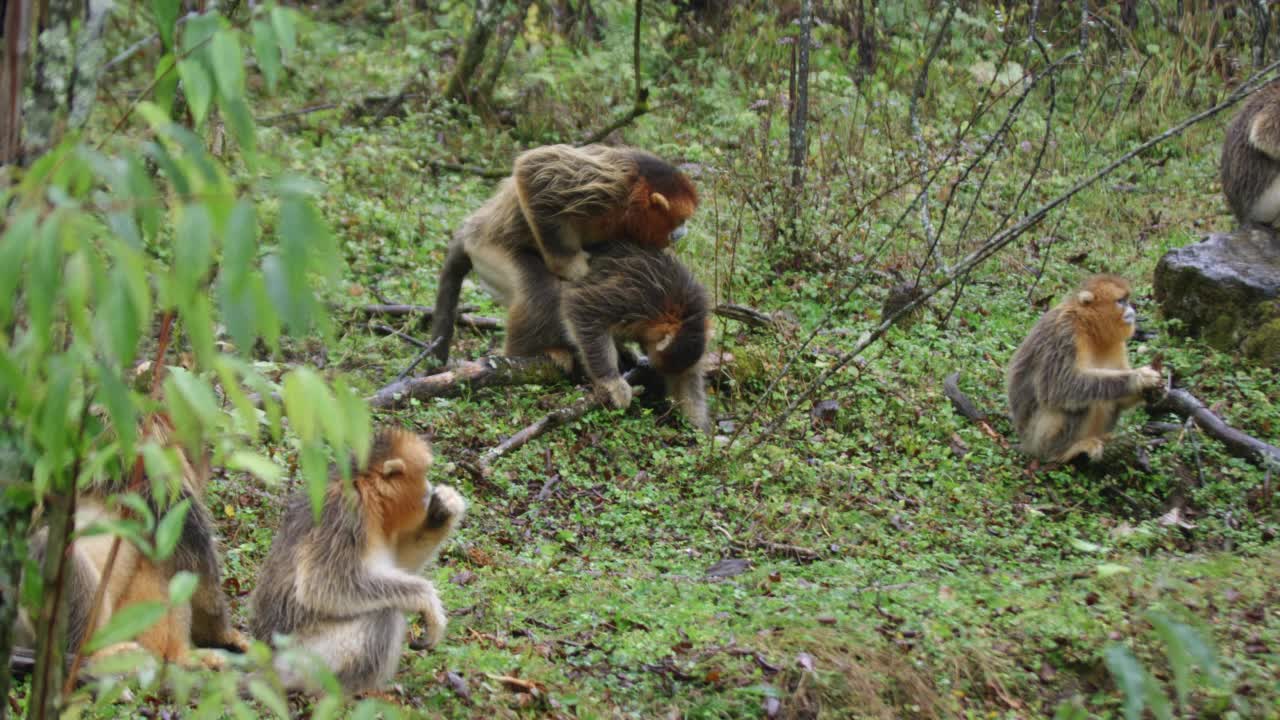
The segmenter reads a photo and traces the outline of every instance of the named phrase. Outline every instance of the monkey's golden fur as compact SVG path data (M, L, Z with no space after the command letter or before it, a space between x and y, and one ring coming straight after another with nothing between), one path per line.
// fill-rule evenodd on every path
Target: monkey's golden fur
M422 612L430 645L442 639L447 620L433 584L419 575L460 521L467 504L450 486L431 486L425 477L433 460L429 446L416 435L400 430L384 430L377 435L366 468L355 468L353 490L345 487L337 475L332 476L318 523L305 491L292 495L252 596L252 635L270 643L276 636L291 635L295 645L327 666L349 692L376 691L392 678L404 643L407 612ZM287 688L315 690L312 674L280 657L276 665Z
M171 609L161 620L130 641L114 644L96 652L92 659L130 650L146 650L165 661L191 665L198 662L215 669L223 666L221 657L213 653L192 653L192 645L243 652L249 643L231 624L228 602L222 590L219 563L211 518L202 500L209 473L203 460L194 467L182 446L172 439L173 428L165 416L156 415L146 425L146 436L163 446L176 448L182 474L177 500L185 498L191 501L178 544L169 559L155 563L128 540L121 541L104 596L93 627L89 627L92 605L113 541L112 535L100 534L75 538L70 549L70 565L64 592L69 601L68 658L117 612L136 602L169 602L168 584L178 571L194 572L199 580L190 602ZM128 490L122 480L83 489L78 496L75 522L77 533L98 522L122 519L121 509L108 503L108 495ZM16 645L34 643L34 632L25 613L19 619ZM166 510L151 496L151 484L145 481L139 491L158 519ZM43 559L48 529L41 529L32 539L32 553Z
M508 307L517 323L532 305L554 292L558 279L581 279L588 271L585 249L607 241L624 241L651 248L664 248L681 236L684 224L696 209L698 198L692 182L669 163L640 150L593 145L578 148L562 144L533 149L517 157L511 177L504 179L492 197L467 218L451 242L439 282L432 331L436 358L446 362L462 280L473 268L500 302Z
M1161 374L1148 366L1131 370L1125 346L1135 329L1135 316L1129 302L1130 285L1122 278L1103 274L1089 279L1082 288L1042 316L1015 353L1008 371L1008 399L1012 417L1024 451L1042 460L1067 462L1083 452L1091 461L1101 459L1104 444L1121 411L1138 403L1144 390L1161 386Z
M1272 82L1250 97L1228 126L1223 146L1220 165L1220 177L1223 190L1231 210L1241 224L1254 223L1274 227L1280 222L1280 82Z

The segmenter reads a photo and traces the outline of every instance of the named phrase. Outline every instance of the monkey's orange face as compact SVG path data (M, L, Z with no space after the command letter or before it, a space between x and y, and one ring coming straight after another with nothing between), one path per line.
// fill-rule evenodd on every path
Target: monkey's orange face
M1104 326L1118 329L1117 334L1126 341L1133 335L1136 329L1136 313L1131 303L1129 285L1110 277L1098 279L1088 284L1080 297L1081 303L1102 320Z

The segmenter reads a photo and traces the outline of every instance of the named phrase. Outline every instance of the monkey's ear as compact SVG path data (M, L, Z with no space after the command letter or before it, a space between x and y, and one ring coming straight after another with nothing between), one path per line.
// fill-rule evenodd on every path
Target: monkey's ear
M382 476L387 477L406 473L406 465L402 459L394 458L384 462L382 469Z
M654 346L656 351L661 352L665 351L675 339L675 332L668 332L662 336L662 337Z
M653 207L655 206L660 208L664 211L669 211L670 207L669 201L667 199L664 195L658 192L652 192L649 198L650 206Z
M1077 293L1077 301L1082 305L1088 305L1094 301L1095 297L1092 291L1084 290Z

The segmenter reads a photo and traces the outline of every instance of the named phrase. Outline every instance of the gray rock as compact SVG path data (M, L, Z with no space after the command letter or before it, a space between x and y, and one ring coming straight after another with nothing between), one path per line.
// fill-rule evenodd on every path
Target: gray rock
M1272 230L1250 225L1228 234L1214 233L1200 242L1170 251L1159 261L1154 274L1155 295L1166 317L1181 319L1184 331L1223 351L1244 350L1246 356L1262 364L1280 367L1280 238Z

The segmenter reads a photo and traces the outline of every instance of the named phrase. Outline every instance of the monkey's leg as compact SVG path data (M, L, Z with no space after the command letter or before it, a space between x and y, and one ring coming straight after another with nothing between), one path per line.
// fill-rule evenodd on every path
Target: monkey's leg
M567 372L572 372L572 344L561 322L559 309L561 305L561 281L549 272L539 256L531 252L520 252L512 259L519 277L519 287L508 313L507 337L504 352L509 356L533 357L546 354Z
M365 692L378 690L391 680L398 664L407 627L404 616L397 611L385 610L327 622L320 627L301 633L295 638L298 648L326 666L335 674L345 689L350 692ZM281 657L276 664L285 685L291 689L312 689L313 684L309 680L312 673L306 672L305 664L289 665Z
M668 391L689 422L702 432L709 434L713 429L707 406L704 377L701 368L696 364L693 368L677 376L667 378Z
M448 361L451 340L454 332L458 304L463 280L472 268L472 261L460 240L455 239L450 243L445 262L441 272L433 314L431 337L436 344L433 355L442 364Z

